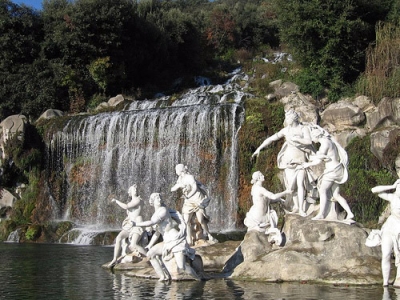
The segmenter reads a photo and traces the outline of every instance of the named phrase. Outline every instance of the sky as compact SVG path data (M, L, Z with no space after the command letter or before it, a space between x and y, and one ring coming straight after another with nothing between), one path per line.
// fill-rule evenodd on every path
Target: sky
M19 5L24 4L27 6L31 7L35 9L40 10L42 9L42 0L13 0L11 1Z

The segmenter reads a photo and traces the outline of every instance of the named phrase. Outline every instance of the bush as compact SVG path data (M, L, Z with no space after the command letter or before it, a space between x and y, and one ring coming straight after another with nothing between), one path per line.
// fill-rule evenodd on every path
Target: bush
M346 149L349 155L349 179L343 186L342 191L343 195L348 201L357 221L369 225L376 224L387 203L376 195L371 192L371 188L378 185L386 185L391 184L396 180L396 176L388 170L383 167L381 163L370 151L370 137L355 138Z

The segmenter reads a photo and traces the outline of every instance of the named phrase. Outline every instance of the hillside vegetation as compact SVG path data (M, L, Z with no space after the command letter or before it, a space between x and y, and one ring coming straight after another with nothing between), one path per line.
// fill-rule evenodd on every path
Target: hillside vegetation
M331 101L335 101L344 93L354 92L355 85L364 93L377 97L397 97L400 92L395 86L399 77L399 23L400 0L303 1L295 0L222 0L210 2L206 0L179 0L171 1L149 0L134 1L130 0L43 0L43 10L37 11L23 5L17 5L8 0L0 0L0 79L2 86L0 93L0 119L19 112L34 119L49 108L75 113L92 108L104 100L121 93L139 99L152 97L156 92L173 93L193 84L192 75L205 75L211 77L214 83L233 64L254 65L253 58L267 56L276 49L292 54L297 66L287 75L301 87L301 91L317 97L327 94ZM268 77L278 76L282 74L270 73ZM366 61L370 64L366 70Z
M377 102L386 97L391 98L400 97L400 0L305 1L293 0L225 0L209 2L205 0L169 1L147 0L136 1L126 0L43 0L43 9L39 11L4 0L0 0L0 121L12 114L25 114L31 122L47 109L52 108L71 113L91 111L101 102L119 94L135 99L152 98L155 93L174 94L194 85L193 75L209 76L214 84L224 80L225 73L240 65L250 76L249 89L256 97L246 103L246 119L240 133L240 188L238 217L240 222L251 204L249 194L251 173L257 169L265 173L269 188L277 193L281 188L276 169L276 152L280 145L265 151L257 164L248 159L265 136L281 128L284 114L282 105L265 101L264 96L270 92L269 82L280 78L298 83L301 93L310 94L317 100L333 102L346 95L364 94ZM17 183L26 183L28 187L13 208L10 221L2 222L0 229L0 239L19 226L39 223L39 218L46 219L41 213L43 193L39 187L44 186L43 143L41 138L44 128L30 123L25 140L11 139L6 148L9 157L2 164L1 186L13 190ZM396 139L385 165L374 158L367 148L369 141L367 137L352 142L349 146L351 180L343 187L343 192L361 222L375 224L384 207L383 202L370 194L370 187L376 184L388 184L394 181L393 160L400 150ZM265 60L272 60L276 52L290 53L294 61L266 65Z

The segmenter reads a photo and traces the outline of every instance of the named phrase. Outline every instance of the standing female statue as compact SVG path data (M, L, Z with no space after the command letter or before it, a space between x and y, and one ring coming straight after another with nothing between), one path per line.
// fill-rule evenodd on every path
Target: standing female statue
M188 172L187 167L182 164L178 164L175 169L178 176L177 182L171 189L172 192L181 189L184 197L184 201L182 209L182 214L187 226L187 240L190 246L194 244L194 234L192 231L192 225L191 223L193 215L195 214L197 219L201 226L203 231L208 235L208 240L215 242L217 241L212 237L207 224L209 218L206 213L205 210L209 203L210 199L207 194L205 186L196 180L195 177Z
M285 113L285 127L278 132L266 139L256 150L251 157L258 156L261 150L269 145L273 142L285 138L285 142L282 147L278 155L278 167L284 170L284 180L286 188L294 191L293 198L293 207L292 212L305 216L304 205L303 205L306 194L306 188L308 184L307 174L305 169L296 169L297 166L307 161L309 154L314 152L310 134L309 127L300 123L299 120L299 115L294 110L290 110Z
M397 273L395 281L393 285L400 288L400 273L399 269L400 259L400 178L393 185L377 186L371 189L372 192L378 194L379 197L390 202L391 214L385 222L381 230L381 239L382 259L381 263L383 279L383 286L389 286L389 279L391 264L391 255L393 250L395 254L395 264L397 268ZM387 193L386 191L395 189L394 193Z

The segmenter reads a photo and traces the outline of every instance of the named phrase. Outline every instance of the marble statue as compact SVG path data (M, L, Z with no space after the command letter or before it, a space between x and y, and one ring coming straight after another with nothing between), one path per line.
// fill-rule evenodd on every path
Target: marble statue
M147 252L141 244L142 235L144 231L141 227L133 226L133 222L142 222L141 211L143 206L143 202L140 196L137 195L137 187L134 183L128 190L128 193L131 198L130 202L124 203L116 199L112 199L111 202L116 204L127 211L127 216L122 224L122 229L116 238L114 249L114 254L113 259L108 266L111 267L115 265L118 261L118 258L121 252L125 252L123 248L123 244L126 239L129 238L129 251L137 251L141 255L145 257Z
M149 221L133 222L133 226L137 226L144 227L153 226L155 232L146 248L149 249L147 255L155 271L159 277L159 281L166 281L171 279L171 274L176 274L181 275L185 273L196 279L200 279L190 265L186 264L186 257L194 261L195 255L195 250L190 248L186 240L186 225L182 217L179 212L167 208L163 202L159 193L154 193L150 195L149 204L154 207L154 213ZM175 259L177 270L171 270L166 267L166 263L173 258ZM156 243L161 234L164 241Z
M348 178L348 169L347 171L348 159L347 153L326 130L317 125L314 125L310 127L311 129L311 138L314 143L319 143L320 147L316 153L309 156L309 161L301 164L295 169L306 169L320 164L324 164L324 171L318 178L318 182L317 184L320 202L320 206L318 214L312 220L331 219L337 220L336 210L332 213L329 212L329 208L330 201L337 201L346 212L347 214L346 219L350 224L354 216L345 198L340 195L340 185L346 182Z
M182 214L186 224L187 224L187 240L190 245L193 245L195 241L195 234L192 229L192 221L194 214L201 226L202 231L206 233L210 242L217 242L210 233L208 226L209 217L207 215L205 210L210 201L206 187L201 183L196 180L194 176L189 173L187 167L182 164L178 164L175 169L178 176L177 182L171 189L172 192L181 189L184 197L184 201L182 209Z
M288 190L280 193L274 194L263 187L264 177L260 170L253 173L251 182L253 185L251 191L251 193L253 204L247 213L244 222L249 231L253 230L266 233L271 235L271 242L272 240L278 245L282 242L281 233L277 229L278 217L275 210L271 209L270 204L272 202L285 202L281 197L292 192Z
M397 273L396 278L393 284L396 287L400 287L400 273L399 269L400 257L400 178L393 185L377 186L371 189L371 191L390 203L391 213L383 225L380 232L381 234L381 239L380 241L382 253L382 259L381 263L383 280L383 286L388 286L391 266L391 256L393 250L395 257L395 264L397 268ZM395 189L394 193L388 193L387 191Z
M285 142L282 147L278 155L278 167L284 170L284 181L286 189L293 190L293 204L292 213L298 213L302 216L306 216L304 201L307 195L307 187L309 184L307 169L301 168L299 169L295 168L308 160L308 156L314 152L309 127L300 123L298 114L294 110L290 110L285 113L285 127L278 132L267 138L256 150L251 157L258 156L261 150L269 145L273 142L285 138Z

